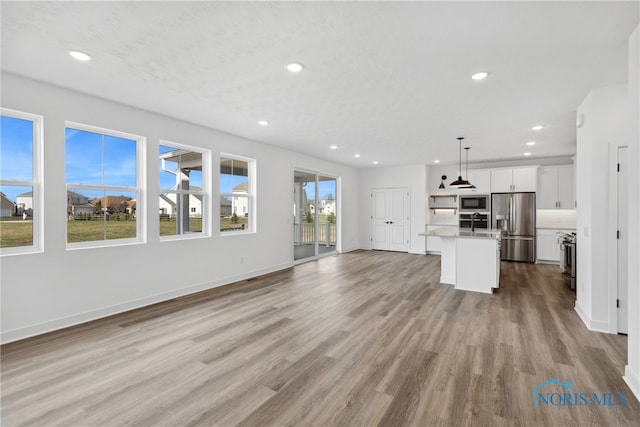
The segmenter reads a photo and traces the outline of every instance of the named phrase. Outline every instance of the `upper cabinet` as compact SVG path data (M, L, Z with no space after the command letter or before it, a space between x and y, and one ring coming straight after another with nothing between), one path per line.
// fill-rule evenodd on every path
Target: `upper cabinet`
M491 170L491 186L490 188L492 193L525 192L535 192L537 184L537 166L533 167L501 168Z
M575 209L574 198L574 168L570 165L566 166L552 166L539 168L538 175L537 209Z

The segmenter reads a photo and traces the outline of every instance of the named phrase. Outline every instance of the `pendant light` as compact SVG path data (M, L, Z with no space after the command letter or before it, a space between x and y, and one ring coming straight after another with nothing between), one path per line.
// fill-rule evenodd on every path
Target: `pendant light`
M468 186L463 187L459 187L459 188L470 189L474 189L476 188L473 184L468 181L468 150L471 148L469 147L465 147L466 161L466 168L465 179L467 180Z
M459 188L466 188L470 185L468 181L462 179L461 168L461 152L462 148L461 144L462 144L463 137L458 137L459 145L459 170L458 168L459 174L458 179L450 184L448 184L452 187Z

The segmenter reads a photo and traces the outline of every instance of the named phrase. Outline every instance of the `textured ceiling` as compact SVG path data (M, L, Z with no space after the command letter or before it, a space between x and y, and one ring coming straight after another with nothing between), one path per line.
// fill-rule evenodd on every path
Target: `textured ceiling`
M534 158L575 154L575 110L591 88L626 82L627 38L639 22L639 2L474 2L53 2L2 2L2 69L11 72L185 120L256 140L358 167L369 167L374 159L385 165L458 161L457 136L466 136L471 162L523 157L522 152L531 151ZM89 52L95 60L79 64L66 54L73 49ZM301 62L306 69L294 75L283 68L290 62ZM491 72L488 79L476 83L469 77L480 69ZM540 123L546 127L537 133L529 128ZM258 126L257 120L270 120L271 126ZM524 145L529 139L538 142L532 149Z

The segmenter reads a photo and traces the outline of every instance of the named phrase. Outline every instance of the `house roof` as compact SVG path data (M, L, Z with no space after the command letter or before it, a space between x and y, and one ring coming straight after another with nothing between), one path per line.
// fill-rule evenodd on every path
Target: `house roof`
M233 187L232 192L244 193L248 193L248 184L247 182L243 182Z

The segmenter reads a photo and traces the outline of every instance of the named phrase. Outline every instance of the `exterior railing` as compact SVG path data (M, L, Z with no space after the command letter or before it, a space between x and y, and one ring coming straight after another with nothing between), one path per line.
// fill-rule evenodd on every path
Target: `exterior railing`
M315 223L298 223L294 225L294 244L298 245L303 244L313 244L315 240ZM337 241L337 229L336 224L327 222L318 224L318 242L320 245L335 246Z

